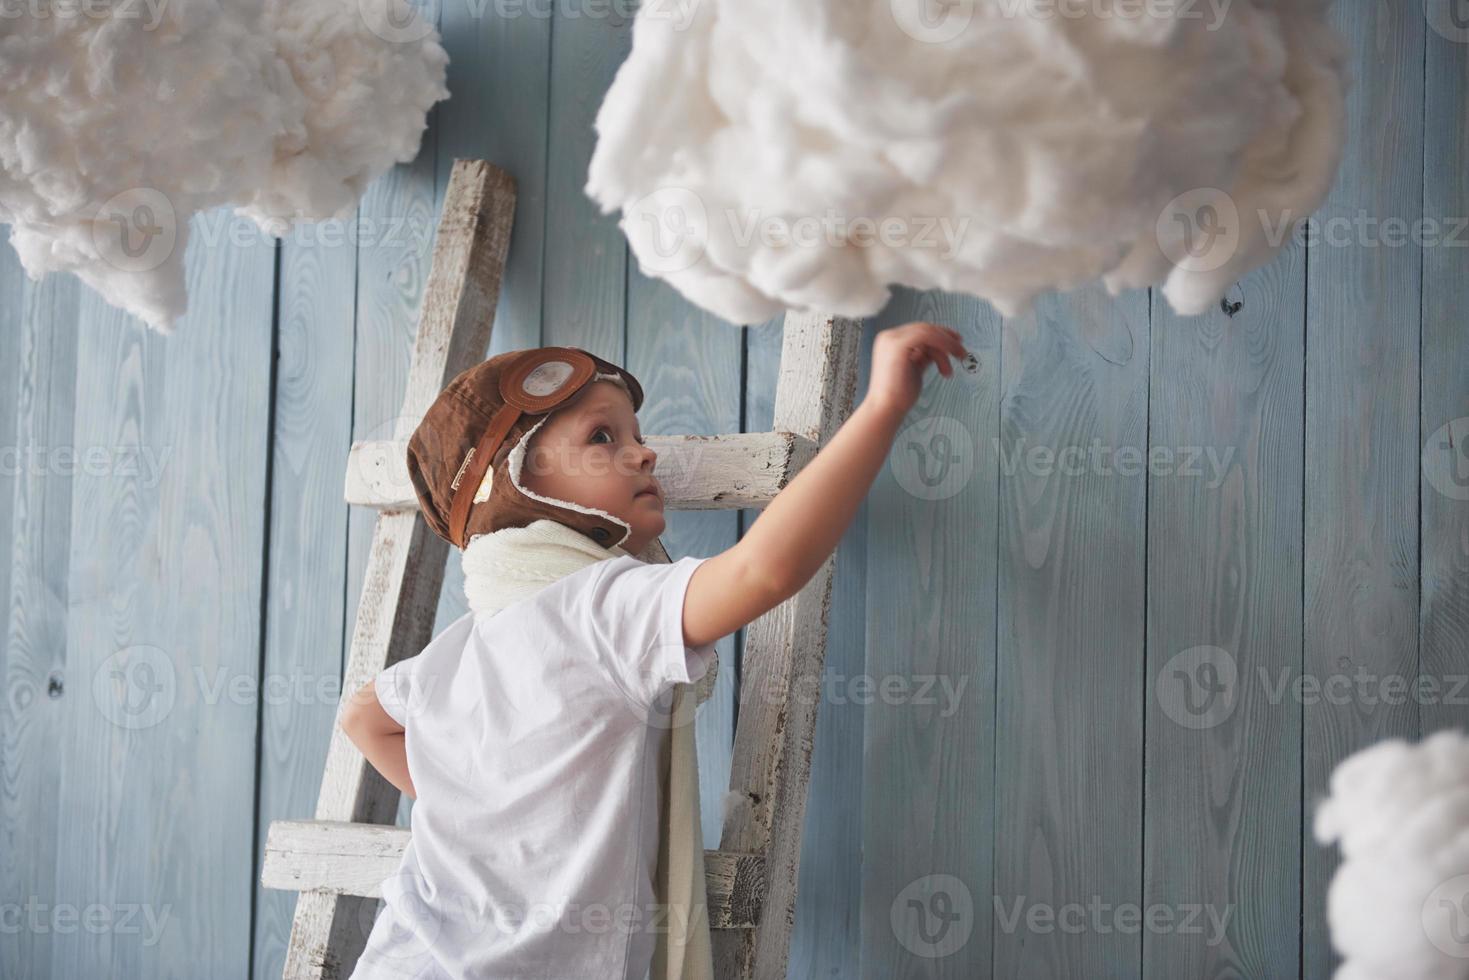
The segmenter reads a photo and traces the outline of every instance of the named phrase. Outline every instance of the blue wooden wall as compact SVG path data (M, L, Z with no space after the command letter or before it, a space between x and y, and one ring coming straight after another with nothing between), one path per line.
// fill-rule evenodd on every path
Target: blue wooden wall
M1336 760L1375 740L1465 724L1468 698L1311 697L1334 677L1431 678L1451 689L1469 665L1469 459L1443 426L1469 423L1469 361L1463 340L1469 290L1469 32L1446 5L1338 0L1333 15L1352 40L1351 141L1316 240L1297 242L1230 292L1229 311L1183 319L1152 293L1050 296L1029 316L1007 321L973 298L899 291L866 333L920 317L956 325L982 360L978 374L930 383L839 553L790 975L794 977L1327 977L1334 965L1322 909L1335 858L1310 839L1310 813ZM453 96L435 109L419 157L375 183L361 203L359 244L321 236L193 238L187 258L191 314L166 341L63 276L28 283L8 247L0 249L0 527L4 697L0 699L0 977L279 977L295 896L256 885L268 822L311 816L374 518L341 503L343 468L350 441L386 437L401 397L436 218L454 157L489 158L519 180L513 246L491 350L575 343L627 364L646 388L645 432L696 433L768 429L780 346L779 321L735 329L639 274L615 225L581 194L596 109L630 42L629 23L613 15L495 16L495 6L446 0L439 8ZM721 641L724 672L699 721L706 843L716 847L732 726L738 643ZM672 555L712 554L733 544L756 513L673 514L664 541ZM464 611L460 570L451 560L438 626Z

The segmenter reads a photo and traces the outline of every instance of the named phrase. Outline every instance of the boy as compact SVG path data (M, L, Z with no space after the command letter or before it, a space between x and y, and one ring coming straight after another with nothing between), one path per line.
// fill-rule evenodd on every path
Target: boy
M504 353L458 375L441 393L410 441L408 464L425 522L464 552L465 590L471 609L417 654L387 668L345 704L338 723L382 776L414 799L411 840L398 873L383 882L384 903L353 977L642 979L676 924L658 919L654 877L659 855L657 699L704 676L717 641L797 593L832 553L885 459L931 361L951 377L949 358L966 356L957 331L918 321L877 334L867 395L851 416L733 547L712 557L649 565L634 557L664 530L663 499L636 418L643 391L629 372L576 348L555 347ZM701 920L686 948L658 958L660 974L694 978L708 973L707 922ZM697 834L696 819L666 833Z

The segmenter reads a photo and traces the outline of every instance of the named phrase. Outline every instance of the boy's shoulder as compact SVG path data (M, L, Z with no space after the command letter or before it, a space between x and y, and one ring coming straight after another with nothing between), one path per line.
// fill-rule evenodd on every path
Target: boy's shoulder
M648 562L630 553L597 560L562 576L524 597L493 611L485 611L471 616L475 624L491 629L528 616L563 615L570 606L590 601L595 608L602 608L606 602L639 604L650 595L662 591L668 583L686 569L688 562L704 560L685 558L669 562ZM445 629L447 634L457 623Z
M448 649L456 651L461 650L472 636L479 617L472 611L467 611L443 628L419 653L420 657Z

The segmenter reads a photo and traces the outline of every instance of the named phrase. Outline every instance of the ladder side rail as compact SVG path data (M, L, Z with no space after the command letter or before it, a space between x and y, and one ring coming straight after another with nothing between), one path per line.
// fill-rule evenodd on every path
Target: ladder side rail
M510 174L482 160L455 160L445 197L402 406L395 427L395 438L406 440L446 382L481 359L488 347L508 249L515 202L515 181ZM377 520L343 683L344 692L354 691L389 665L420 651L431 639L449 546L426 526L416 510L381 513ZM314 891L299 895L282 977L292 980L338 980L348 974L365 946L376 910L376 899ZM320 820L388 823L394 820L400 793L370 766L340 728L334 724L315 816Z
M818 703L808 692L819 690L824 662L835 552L797 594L755 621L747 630L730 783L735 798L723 825L720 851L763 854L766 892L757 927L751 930L716 930L711 934L716 977L785 980L795 909L802 834ZM851 413L855 394L862 321L825 315L789 313L785 319L781 366L777 386L773 429L792 432L823 446Z

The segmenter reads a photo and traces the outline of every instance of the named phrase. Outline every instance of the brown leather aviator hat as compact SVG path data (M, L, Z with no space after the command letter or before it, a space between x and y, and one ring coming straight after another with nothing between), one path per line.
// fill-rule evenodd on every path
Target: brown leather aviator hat
M554 411L596 380L609 380L622 386L629 394L635 412L641 407L644 392L631 373L577 347L545 347L503 352L456 375L435 400L408 441L407 465L426 523L437 534L463 550L474 536L510 527L523 527L539 519L550 519L573 528L604 547L621 546L631 534L630 524L604 511L538 495L520 483L530 437Z

